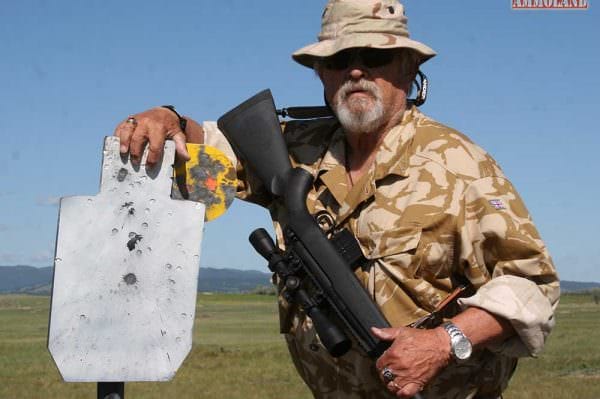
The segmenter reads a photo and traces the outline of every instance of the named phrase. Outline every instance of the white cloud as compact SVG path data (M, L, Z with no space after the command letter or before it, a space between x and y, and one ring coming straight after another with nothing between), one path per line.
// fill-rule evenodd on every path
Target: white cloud
M49 249L43 250L43 249L29 255L22 252L0 252L0 265L20 265L43 266L51 266L54 261L54 249Z
M39 263L49 264L53 263L54 253L53 251L47 250L42 250L29 256L28 261L32 263L41 264Z
M14 253L4 252L0 252L0 263L6 265L19 263L18 260L21 257Z

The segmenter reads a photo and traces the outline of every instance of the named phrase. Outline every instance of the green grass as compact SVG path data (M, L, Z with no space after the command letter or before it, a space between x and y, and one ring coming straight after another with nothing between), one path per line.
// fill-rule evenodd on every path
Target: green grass
M126 398L223 398L227 399L280 398L311 398L310 393L296 374L282 339L278 333L278 322L275 297L255 295L199 295L198 299L193 349L173 381L165 383L126 383ZM556 398L599 399L600 393L600 305L596 305L590 295L564 295L558 310L556 327L543 354L537 359L523 359L504 398ZM49 297L0 295L0 398L95 398L96 384L63 383L46 348Z
M557 313L557 324L547 343L545 350L538 359L524 359L520 362L516 373L506 394L506 398L518 398L531 399L535 398L554 399L576 398L581 399L600 399L600 306L593 301L592 295L563 295Z
M194 334L194 343L192 351L180 369L173 381L160 383L126 383L126 398L245 398L311 398L310 393L297 375L288 355L284 342L278 332L276 297L256 295L198 295ZM64 383L46 348L46 340L49 309L49 297L0 295L0 398L96 398L96 385L92 383Z

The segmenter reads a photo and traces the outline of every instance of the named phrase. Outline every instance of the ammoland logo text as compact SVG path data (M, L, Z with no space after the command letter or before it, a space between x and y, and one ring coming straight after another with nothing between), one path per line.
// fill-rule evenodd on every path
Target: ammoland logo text
M588 0L512 0L512 9L588 9Z

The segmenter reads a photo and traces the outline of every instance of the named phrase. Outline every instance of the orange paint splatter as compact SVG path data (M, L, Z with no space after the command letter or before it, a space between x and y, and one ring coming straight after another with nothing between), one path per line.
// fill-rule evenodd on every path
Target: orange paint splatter
M209 190L214 192L216 190L217 186L217 180L211 177L207 177L205 181L204 182L205 187Z

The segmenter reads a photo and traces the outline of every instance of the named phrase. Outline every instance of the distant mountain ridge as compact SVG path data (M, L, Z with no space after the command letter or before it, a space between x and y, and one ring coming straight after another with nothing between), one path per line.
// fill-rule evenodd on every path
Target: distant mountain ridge
M38 268L30 266L20 265L15 266L0 266L0 292L18 292L26 288L31 287L31 288L39 286L49 285L52 280L53 267L46 267Z
M199 274L198 291L215 292L246 292L251 291L258 287L262 287L271 285L271 274L254 270L221 269L206 267L201 267ZM50 294L53 271L53 267L46 267L38 268L30 266L20 265L15 266L0 266L0 293L17 293L46 294Z
M271 274L255 270L242 270L230 268L219 268L201 267L199 272L198 291L207 292L246 292L251 291L258 287L271 286ZM32 266L18 265L16 266L0 266L0 293L16 293L49 294L52 277L52 267L37 268ZM600 289L600 282L580 282L563 280L561 284L561 292L575 292L596 289Z

